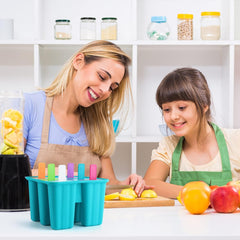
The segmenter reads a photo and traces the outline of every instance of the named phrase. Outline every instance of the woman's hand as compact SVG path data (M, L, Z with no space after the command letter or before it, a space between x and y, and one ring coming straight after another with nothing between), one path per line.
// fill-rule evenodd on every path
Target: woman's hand
M134 185L134 189L139 198L143 190L148 189L152 189L155 187L153 186L147 185L145 184L145 180L140 176L136 174L132 174L125 180L120 182L120 184L127 185Z

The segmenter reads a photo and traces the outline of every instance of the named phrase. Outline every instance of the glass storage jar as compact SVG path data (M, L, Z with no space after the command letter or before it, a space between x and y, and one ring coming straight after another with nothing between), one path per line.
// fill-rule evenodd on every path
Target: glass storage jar
M56 22L54 27L55 31L55 39L62 40L67 40L72 38L72 32L71 34L72 28L70 22L70 20L66 19L59 19L54 22Z
M103 19L102 17L101 28L101 39L104 40L117 40L117 18L113 17L104 17Z
M191 14L179 14L177 15L178 19L178 27L177 25L178 33L178 40L193 40L193 15Z
M80 39L83 40L92 40L96 39L96 18L94 17L82 17L80 23Z
M151 18L151 22L148 27L147 32L147 36L152 40L166 40L170 34L170 31L169 26L166 19L166 16L154 16L152 17Z
M218 40L220 39L221 31L220 12L201 12L201 39L204 40Z

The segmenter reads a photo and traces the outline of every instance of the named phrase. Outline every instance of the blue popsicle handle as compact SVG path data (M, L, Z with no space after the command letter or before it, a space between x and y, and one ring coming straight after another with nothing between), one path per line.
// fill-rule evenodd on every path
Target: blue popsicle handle
M78 180L84 179L85 175L85 164L81 163L79 164L78 165Z

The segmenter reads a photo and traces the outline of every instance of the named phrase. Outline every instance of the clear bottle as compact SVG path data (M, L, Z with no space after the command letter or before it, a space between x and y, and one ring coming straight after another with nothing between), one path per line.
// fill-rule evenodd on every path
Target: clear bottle
M103 19L102 17L101 28L101 39L104 40L117 40L117 18L113 17L104 17Z
M193 40L193 15L191 14L179 14L177 15L178 21L178 27L177 25L178 33L178 40Z
M62 40L68 40L72 38L72 27L70 23L70 20L66 19L59 19L54 22L56 22L54 27L55 33L55 39Z
M96 18L94 17L82 17L80 20L80 39L83 40L92 40L96 39Z
M0 154L7 155L15 155L24 154L23 133L23 119L24 103L24 99L21 91L0 91L0 114L1 122L0 120L1 136L0 134L1 139Z
M221 35L221 25L220 16L220 12L201 12L201 39L204 40L219 40Z
M170 31L169 26L167 22L166 16L154 16L152 17L151 18L151 22L149 25L147 29L147 36L152 40L166 40L170 34Z

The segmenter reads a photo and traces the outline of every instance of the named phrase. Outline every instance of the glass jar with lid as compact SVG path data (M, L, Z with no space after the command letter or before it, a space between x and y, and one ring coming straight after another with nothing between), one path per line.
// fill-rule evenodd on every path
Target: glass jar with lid
M103 19L102 17L101 28L101 39L104 40L117 40L117 18L113 17L104 17Z
M94 17L82 17L80 20L80 39L83 40L92 40L96 39L96 18Z
M147 29L147 36L152 40L166 40L170 34L170 31L169 26L167 22L166 16L154 16L152 17L151 18L151 22L149 25Z
M177 25L178 33L178 40L193 40L193 15L191 14L179 14L177 15L178 19L178 27Z
M220 39L221 31L220 12L201 12L201 39L204 40L218 40Z
M54 22L56 22L54 27L55 33L55 39L62 40L68 40L72 38L72 28L70 22L70 20L66 19L58 19Z

